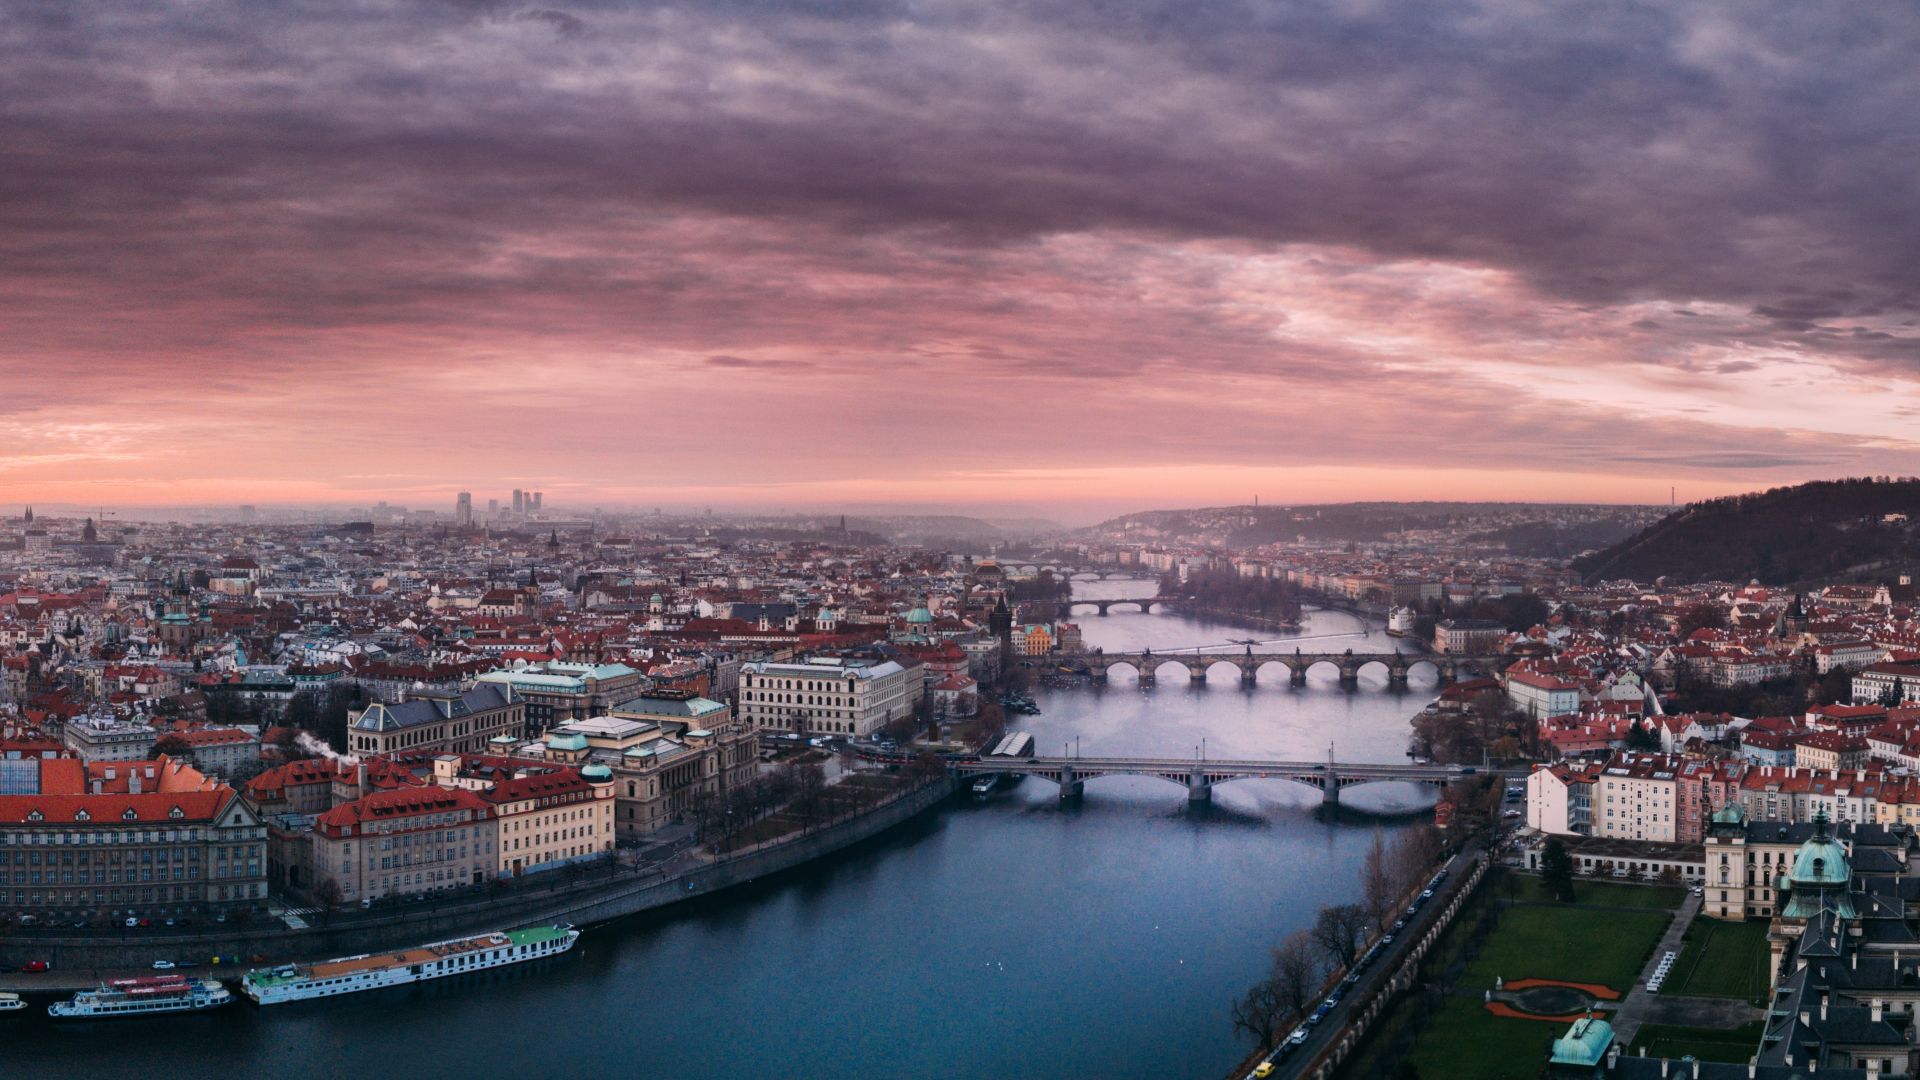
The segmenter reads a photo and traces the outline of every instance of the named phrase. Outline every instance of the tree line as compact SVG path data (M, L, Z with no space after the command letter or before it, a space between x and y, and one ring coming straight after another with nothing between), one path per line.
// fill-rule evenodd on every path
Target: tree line
M1377 829L1360 871L1360 899L1353 903L1322 906L1312 924L1288 935L1273 949L1268 973L1232 1004L1231 1014L1236 1034L1248 1035L1261 1048L1273 1046L1285 1031L1308 1015L1331 976L1348 970L1374 937L1390 925L1408 897L1425 883L1445 851L1445 842L1436 827L1425 825L1402 832L1391 842Z

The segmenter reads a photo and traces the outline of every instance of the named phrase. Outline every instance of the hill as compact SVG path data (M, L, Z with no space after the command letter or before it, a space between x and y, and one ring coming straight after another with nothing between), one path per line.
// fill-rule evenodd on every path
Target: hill
M1663 576L1679 582L1756 580L1769 585L1883 576L1886 570L1920 562L1920 479L1861 478L1818 482L1691 504L1620 543L1574 560L1573 567L1590 582L1606 579L1650 580Z
M1236 506L1138 512L1117 517L1080 531L1082 537L1120 542L1153 540L1247 548L1275 542L1378 542L1386 539L1505 551L1517 555L1563 557L1619 541L1654 520L1657 511L1644 507L1553 504L1436 502L1374 502L1337 504Z

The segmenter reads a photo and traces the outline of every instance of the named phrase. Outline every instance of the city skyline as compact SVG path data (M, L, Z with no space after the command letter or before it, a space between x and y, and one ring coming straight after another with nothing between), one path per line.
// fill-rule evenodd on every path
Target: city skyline
M1192 10L1148 5L1108 17L979 4L825 7L419 4L308 14L153 2L98 10L17 6L0 23L0 134L14 150L0 193L0 346L11 447L0 454L0 501L151 506L251 503L450 505L453 492L542 487L558 505L1023 507L1081 521L1148 507L1408 498L1618 502L1683 501L1827 476L1920 473L1910 155L1904 142L1920 26L1909 13L1765 6L1617 7L1575 15L1521 8Z

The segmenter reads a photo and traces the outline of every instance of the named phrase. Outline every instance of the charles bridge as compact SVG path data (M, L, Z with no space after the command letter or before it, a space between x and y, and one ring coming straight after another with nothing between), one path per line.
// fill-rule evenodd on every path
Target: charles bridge
M1440 685L1449 685L1461 679L1496 675L1520 657L1508 654L1410 654L1395 652L1322 652L1257 650L1250 645L1237 649L1203 649L1174 652L1106 652L1097 650L1061 658L1058 664L1104 682L1110 669L1123 666L1136 672L1141 686L1155 685L1160 667L1177 663L1187 670L1191 682L1205 682L1212 667L1225 663L1236 668L1242 686L1253 686L1261 668L1270 663L1283 666L1293 686L1304 685L1312 668L1328 664L1338 672L1341 686L1356 688L1362 671L1375 665L1386 672L1388 687L1406 687L1410 671L1423 665L1435 672Z

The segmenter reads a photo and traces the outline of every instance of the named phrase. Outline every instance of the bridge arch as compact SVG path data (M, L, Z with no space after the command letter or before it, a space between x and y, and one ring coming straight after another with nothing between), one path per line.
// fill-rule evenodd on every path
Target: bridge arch
M1407 670L1410 680L1417 672L1423 680L1430 679L1435 685L1444 681L1446 673L1439 663L1433 660L1422 657L1410 660L1407 665Z
M1307 660L1304 670L1298 673L1303 680L1313 678L1316 672L1323 674L1330 674L1337 679L1343 675L1340 664L1330 658L1320 657Z
M1239 681L1243 683L1251 672L1239 661L1227 658L1216 657L1204 661L1204 679L1209 682L1226 683Z
M1392 683L1394 673L1394 666L1379 658L1370 658L1357 665L1354 671L1355 676L1366 678L1369 682Z
M1259 662L1254 670L1255 680L1261 684L1285 686L1298 681L1294 666L1282 660L1270 659Z

